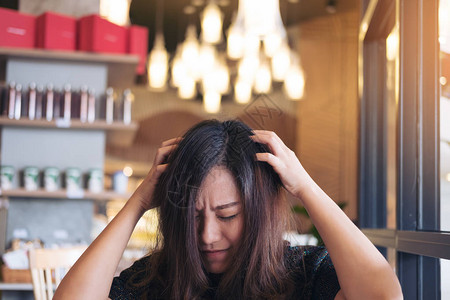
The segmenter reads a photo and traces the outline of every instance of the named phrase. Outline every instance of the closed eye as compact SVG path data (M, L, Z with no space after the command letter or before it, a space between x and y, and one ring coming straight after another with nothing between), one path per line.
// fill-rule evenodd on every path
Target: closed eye
M229 221L235 218L238 214L234 214L236 215L233 215L225 217L219 216L218 218L221 220L225 221Z

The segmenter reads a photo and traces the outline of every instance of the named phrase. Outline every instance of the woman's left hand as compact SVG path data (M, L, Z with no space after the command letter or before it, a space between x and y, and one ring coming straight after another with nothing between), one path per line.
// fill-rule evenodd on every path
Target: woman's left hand
M270 164L278 174L285 188L293 195L300 198L304 190L310 182L311 178L301 164L295 153L285 145L283 141L272 131L258 130L254 130L254 135L250 137L256 142L267 145L272 153L257 153L255 158L259 161L263 161Z

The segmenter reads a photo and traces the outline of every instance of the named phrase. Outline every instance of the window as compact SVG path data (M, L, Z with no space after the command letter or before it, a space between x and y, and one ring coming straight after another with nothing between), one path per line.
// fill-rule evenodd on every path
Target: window
M396 271L402 285L405 299L450 299L448 284L450 276L450 216L450 65L444 42L450 48L450 20L450 0L370 0L364 7L360 28L359 79L360 111L360 136L359 221L363 231L382 252ZM446 22L444 31L438 25ZM448 38L442 37L448 33Z

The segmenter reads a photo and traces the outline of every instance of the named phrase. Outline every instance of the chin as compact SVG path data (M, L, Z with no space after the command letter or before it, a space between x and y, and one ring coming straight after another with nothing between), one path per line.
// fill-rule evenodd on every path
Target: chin
M205 268L209 273L218 274L223 273L225 272L227 268L225 266L221 265L206 265Z

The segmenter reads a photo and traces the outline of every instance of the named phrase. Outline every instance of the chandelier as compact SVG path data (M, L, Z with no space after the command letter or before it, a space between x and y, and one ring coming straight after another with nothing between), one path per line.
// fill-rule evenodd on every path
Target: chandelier
M196 25L192 24L187 26L184 41L179 44L169 64L169 56L164 46L164 38L162 34L162 13L158 13L156 38L148 60L148 81L151 88L162 89L168 84L172 87L177 89L178 96L182 99L193 99L199 91L203 96L204 109L210 113L217 113L220 109L221 99L223 95L233 94L235 101L242 104L249 103L253 94L271 93L273 82L280 82L287 97L292 100L298 100L303 97L305 80L299 56L290 49L286 31L282 23L279 7L279 0L240 0L237 12L226 34L226 39L222 36L223 15L216 0L209 0L200 15L201 21L201 33L198 37ZM226 50L220 52L221 46L226 40ZM196 10L192 7L187 12L192 13Z

